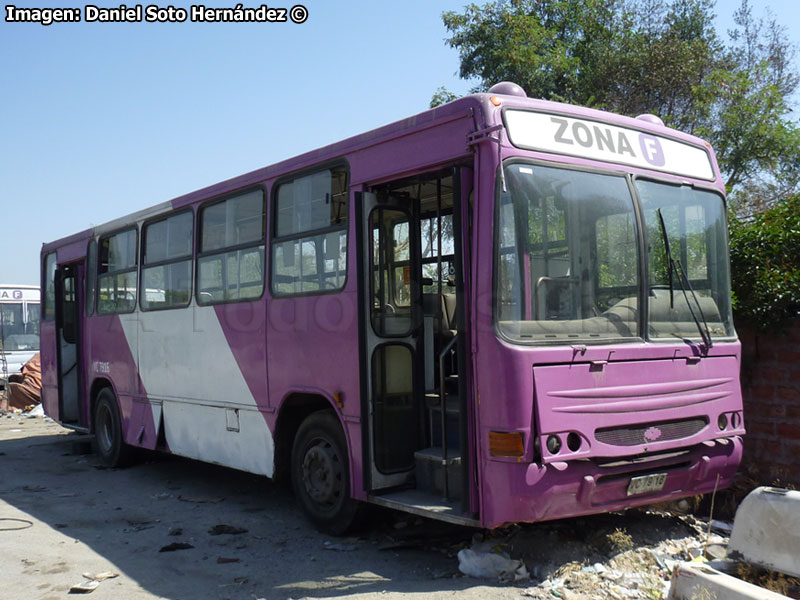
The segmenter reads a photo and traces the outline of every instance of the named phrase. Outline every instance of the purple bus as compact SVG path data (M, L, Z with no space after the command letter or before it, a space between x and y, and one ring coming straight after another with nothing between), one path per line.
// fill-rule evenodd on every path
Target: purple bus
M337 534L346 531L367 503L461 524L486 527L591 514L700 494L729 485L740 462L744 430L739 380L740 348L732 322L725 192L714 154L705 141L667 128L653 115L631 118L526 97L520 87L507 82L400 121L43 245L41 348L45 412L66 427L94 434L97 454L108 465L125 464L137 448L158 450L292 482L297 501L317 528Z

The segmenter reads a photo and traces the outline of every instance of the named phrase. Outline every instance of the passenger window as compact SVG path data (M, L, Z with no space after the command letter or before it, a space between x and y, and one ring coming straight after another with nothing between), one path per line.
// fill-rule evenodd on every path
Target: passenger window
M85 279L86 293L86 301L85 310L86 316L90 316L94 313L95 295L95 291L97 264L97 242L93 239L89 243L87 253L87 274Z
M137 287L137 229L130 229L101 239L99 244L98 293L98 303L97 310L98 314L108 314L132 312L136 307Z
M143 229L143 241L144 251L143 255L142 284L143 288L141 306L143 310L153 310L188 306L191 298L192 278L192 259L193 215L190 210L145 225Z
M197 300L199 304L212 304L253 299L261 297L264 287L264 254L265 210L264 193L260 188L202 208L200 212L200 246L198 252L198 273Z
M44 293L44 304L43 319L46 321L52 321L55 316L55 283L56 261L56 253L52 252L45 257L44 266L44 279L43 283Z
M347 171L343 166L309 174L278 185L275 194L275 223L272 249L271 289L275 295L290 295L341 290L346 280L347 254L347 226L348 204Z

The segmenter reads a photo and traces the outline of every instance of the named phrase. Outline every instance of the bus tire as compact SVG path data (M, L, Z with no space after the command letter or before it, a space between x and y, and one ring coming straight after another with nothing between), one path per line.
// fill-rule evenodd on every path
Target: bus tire
M96 401L93 418L94 428L94 450L105 466L110 467L122 467L131 463L134 449L125 443L123 439L120 414L115 395L110 388L104 388L99 393Z
M294 440L291 458L291 480L295 496L307 516L320 531L333 535L342 535L356 526L361 509L361 503L350 496L349 464L345 437L338 420L330 410L314 412L303 421Z

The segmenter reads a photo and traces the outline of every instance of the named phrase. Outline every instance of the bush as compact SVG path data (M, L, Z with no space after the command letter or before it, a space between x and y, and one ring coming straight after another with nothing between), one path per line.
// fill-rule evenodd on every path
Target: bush
M730 228L732 283L734 298L734 313L737 318L750 322L762 331L779 329L789 321L800 316L800 194L783 200L749 220L741 220L731 215Z

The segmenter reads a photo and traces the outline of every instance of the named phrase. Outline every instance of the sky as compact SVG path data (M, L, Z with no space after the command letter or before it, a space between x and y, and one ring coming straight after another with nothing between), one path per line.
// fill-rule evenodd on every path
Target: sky
M305 23L120 23L55 23L49 26L0 21L0 283L38 284L40 245L183 194L425 110L439 85L461 96L475 83L458 79L458 53L443 41L448 36L441 19L442 11L463 9L465 0L405 0L400 2L304 0L308 15ZM800 45L800 15L794 0L751 0L755 16L763 16L766 6L784 24L793 42ZM717 0L718 29L724 37L739 0ZM12 3L19 8L83 7L92 0L49 4L23 1ZM212 0L206 7L234 7L235 1ZM291 8L293 3L277 1L269 7ZM120 2L97 2L97 6L118 7Z

